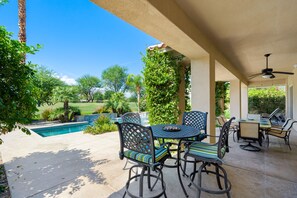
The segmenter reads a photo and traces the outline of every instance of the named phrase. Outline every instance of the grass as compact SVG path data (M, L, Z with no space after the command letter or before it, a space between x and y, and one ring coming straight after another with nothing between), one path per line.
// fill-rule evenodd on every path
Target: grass
M74 106L79 108L81 110L81 114L84 115L92 114L94 112L99 108L103 106L105 104L103 103L69 103L70 106ZM53 109L61 107L63 107L63 103L61 102L54 105L49 105L51 106L46 105L39 107L38 108L39 111L37 113L36 118L40 118L40 114L46 109L50 108ZM136 112L137 110L137 106L135 102L130 102L129 104L132 111L132 112Z

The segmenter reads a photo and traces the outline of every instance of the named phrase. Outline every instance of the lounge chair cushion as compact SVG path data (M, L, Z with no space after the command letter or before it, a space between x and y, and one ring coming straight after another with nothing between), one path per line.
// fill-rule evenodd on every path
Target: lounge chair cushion
M124 151L124 156L130 159L131 159L148 164L152 164L152 156L150 154L146 154L137 152L131 150L128 150ZM158 162L162 160L165 156L169 155L167 148L166 148L163 146L159 147L161 148L155 149L155 161Z

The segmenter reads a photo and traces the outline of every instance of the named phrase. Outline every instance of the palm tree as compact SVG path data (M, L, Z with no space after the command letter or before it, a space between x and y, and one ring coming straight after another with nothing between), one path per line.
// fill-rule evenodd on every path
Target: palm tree
M20 42L24 42L25 44L26 40L26 0L18 0L18 10L19 24L18 22L19 28L19 32L18 37L19 35L19 40Z
M141 89L143 85L143 77L140 75L136 75L130 74L127 79L127 80L126 84L130 87L133 88L131 89L137 93L138 107L138 112L140 112L140 97Z
M26 0L18 0L18 10L19 24L18 22L19 27L19 31L18 38L19 36L19 41L23 43L26 43ZM24 63L26 59L26 55L24 53L24 61L23 59Z

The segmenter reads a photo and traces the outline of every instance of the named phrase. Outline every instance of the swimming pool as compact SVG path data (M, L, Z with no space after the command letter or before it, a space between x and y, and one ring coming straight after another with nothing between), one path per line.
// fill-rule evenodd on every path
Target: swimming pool
M65 134L78 132L82 131L88 126L90 126L90 124L86 122L82 123L79 123L71 124L56 126L47 127L31 129L34 132L43 137L46 137L60 135Z

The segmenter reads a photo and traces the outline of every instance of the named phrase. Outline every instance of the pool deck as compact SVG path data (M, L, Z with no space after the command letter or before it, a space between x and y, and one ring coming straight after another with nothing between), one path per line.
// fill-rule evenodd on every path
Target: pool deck
M34 133L27 135L19 131L16 131L0 137L4 140L4 144L0 146L0 150L7 174L12 198L20 198L59 197L63 198L72 197L104 198L109 197L113 198L122 197L124 184L127 178L127 170L122 169L125 163L118 158L119 143L118 132L113 132L95 136L81 133L75 133L43 138ZM230 138L230 143L231 149L224 159L226 163L224 166L227 171L232 184L231 197L261 197L265 198L292 197L297 197L297 134L294 130L291 136L292 151L289 150L282 140L271 138L271 144L269 149L264 149L259 153L244 151L239 148L239 143L235 143ZM176 170L164 168L164 175L167 188L167 194L169 198L175 198L184 197L178 182L176 174ZM207 177L204 181L206 185L211 186L216 183L213 178L207 179ZM195 197L195 190L186 187L190 197ZM225 196L212 196L203 192L202 197L227 197ZM187 179L183 180L187 183Z

